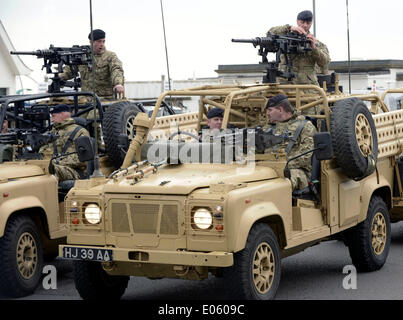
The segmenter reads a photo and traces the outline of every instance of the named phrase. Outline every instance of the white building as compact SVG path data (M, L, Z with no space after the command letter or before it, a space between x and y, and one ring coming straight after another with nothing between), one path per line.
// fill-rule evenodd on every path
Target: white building
M155 99L159 97L161 93L169 90L169 86L163 75L160 81L125 81L125 97L132 99ZM214 85L220 83L220 78L201 78L197 79L171 81L171 90L178 90L207 85ZM192 98L184 97L183 98L175 96L174 106L184 106L187 112L193 112L198 110L199 101L197 97ZM169 100L169 97L165 100Z
M19 77L19 81L21 81L21 76L30 74L33 71L27 67L17 55L10 55L10 51L15 51L11 41L1 21L0 22L0 87L0 95L9 95L16 94L16 85L17 77Z

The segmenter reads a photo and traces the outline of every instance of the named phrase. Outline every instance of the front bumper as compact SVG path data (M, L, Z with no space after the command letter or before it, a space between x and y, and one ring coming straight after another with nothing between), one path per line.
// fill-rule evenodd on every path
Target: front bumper
M196 266L219 267L228 267L233 265L234 261L232 253L224 252L212 252L180 251L152 250L138 250L119 248L88 246L65 245L59 245L59 256L66 259L77 260L90 260L88 259L83 259L79 257L75 258L71 258L63 257L64 248L80 248L97 250L98 249L105 249L112 250L113 254L113 258L112 261L117 262L128 262L139 263L160 264L175 265Z

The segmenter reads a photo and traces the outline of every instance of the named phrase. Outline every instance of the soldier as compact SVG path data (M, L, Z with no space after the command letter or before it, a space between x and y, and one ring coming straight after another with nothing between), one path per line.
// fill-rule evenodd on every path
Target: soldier
M208 128L202 130L201 140L207 142L213 140L214 136L215 136L221 132L222 126L223 116L224 110L219 108L213 108L208 111L207 116L207 124Z
M292 107L287 97L283 95L276 95L268 100L266 107L266 111L270 124L262 128L265 130L272 128L275 135L289 137L289 139L285 139L282 143L270 148L266 149L264 153L274 153L281 149L285 149L288 159L292 158L310 150L314 150L314 142L313 137L316 132L315 128L311 122L307 120ZM311 164L311 158L312 154L308 154L294 160L289 163L290 174L290 178L293 190L301 190L308 187L308 182L311 176L312 165Z
M54 156L67 154L75 152L74 143L75 139L81 136L89 136L88 131L84 128L74 123L76 122L71 117L71 110L70 106L63 104L55 106L51 112L51 119L53 126L51 133L58 139L41 147L39 151L41 153L45 156L48 155ZM66 180L73 180L81 178L79 172L84 172L86 165L80 162L76 153L55 159L53 162L55 174L60 182Z
M292 32L306 35L311 42L312 51L297 55L291 59L293 59L293 66L292 71L298 75L295 81L296 84L308 84L319 85L317 78L317 70L327 73L328 71L328 66L330 62L330 55L327 46L314 37L315 36L309 32L312 25L312 21L313 15L311 11L306 10L299 13L297 17L297 26L286 25L272 28L267 33L282 35ZM283 55L281 58L280 70L285 70L285 58Z
M79 66L79 70L82 83L82 91L93 91L100 97L114 99L114 90L116 89L117 93L122 94L124 93L124 73L121 61L118 58L115 53L105 49L105 32L99 29L93 30L94 44L93 42L94 58L95 60L93 64L95 71L95 91L93 87L92 70L90 70L85 66ZM64 71L60 76L62 79L67 80L72 78L72 73L70 67L66 67ZM91 44L91 32L88 36Z

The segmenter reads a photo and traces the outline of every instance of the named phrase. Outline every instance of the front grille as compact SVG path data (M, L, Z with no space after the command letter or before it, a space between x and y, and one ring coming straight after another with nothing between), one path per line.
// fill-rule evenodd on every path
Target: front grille
M164 205L163 207L161 221L160 233L163 234L173 235L174 234L178 234L178 206L176 205Z
M176 204L167 204L133 203L116 202L111 205L112 227L112 232L121 233L150 234L173 235L177 235L179 231L178 224L178 216L179 206Z
M157 225L160 205L150 204L130 204L130 211L133 229L134 233L157 233Z
M122 203L113 203L112 206L112 230L113 232L130 233L130 227L127 213L126 204Z

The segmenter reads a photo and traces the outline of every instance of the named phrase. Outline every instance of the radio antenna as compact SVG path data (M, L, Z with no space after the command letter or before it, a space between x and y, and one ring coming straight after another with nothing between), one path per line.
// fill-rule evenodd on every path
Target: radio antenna
M90 8L90 29L91 47L92 69L92 83L93 83L92 87L94 95L93 99L94 111L94 130L95 146L94 169L93 173L91 177L103 177L103 175L101 171L100 170L100 164L98 152L98 130L97 115L96 111L97 107L97 103L95 95L96 95L95 90L95 66L94 49L93 45L94 41L93 28L92 3L92 0L89 0Z
M346 0L346 4L347 20L347 33L348 51L348 66L349 84L349 92L351 95L351 66L350 49L350 38L349 21L349 5L348 0Z
M160 0L161 10L162 20L164 39L165 47L166 59L168 78L168 87L170 91L171 89L171 81L169 67L168 53L166 37L165 25L164 18L163 7L162 0Z

